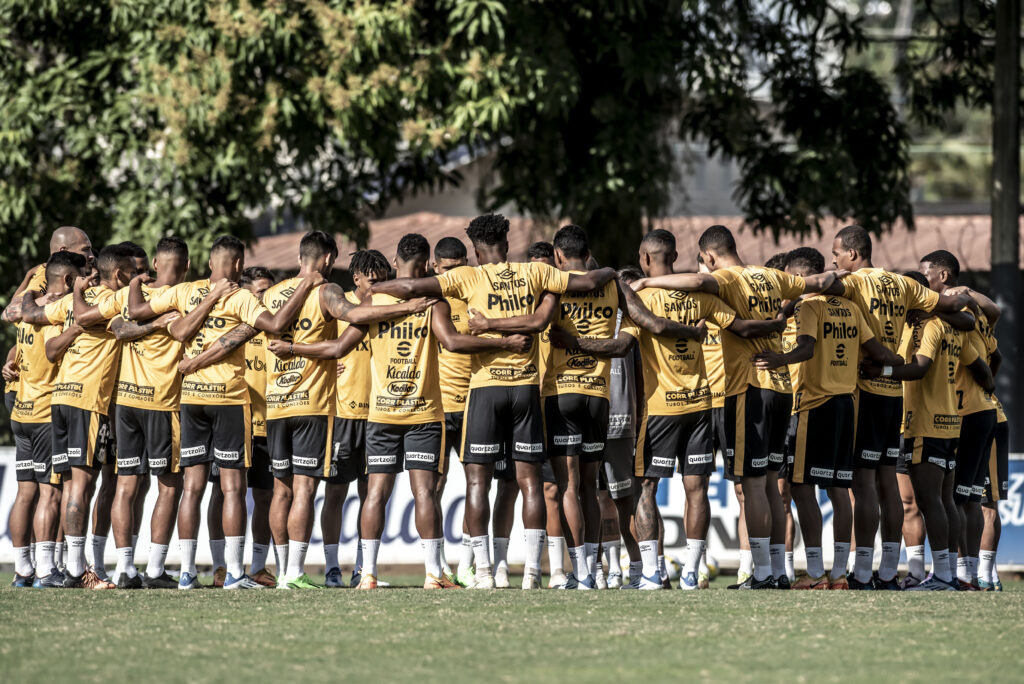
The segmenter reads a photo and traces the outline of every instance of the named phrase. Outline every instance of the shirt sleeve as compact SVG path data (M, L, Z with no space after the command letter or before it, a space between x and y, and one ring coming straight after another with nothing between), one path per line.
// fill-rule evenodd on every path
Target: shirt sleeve
M42 335L44 343L60 335L63 331L61 325L49 325L42 328Z
M937 356L942 344L943 336L943 326L941 320L937 319L930 319L923 328L920 345L913 354L926 357L934 361Z
M268 313L268 309L251 293L247 290L239 289L232 296L233 304L236 314L240 321L254 328L256 327L256 320L264 313Z
M783 299L795 299L803 294L807 288L803 277L797 276L781 271L775 271L779 284Z
M187 288L190 287L190 283L181 283L165 289L161 292L152 296L149 300L150 306L155 315L160 315L171 310L177 310L183 315L187 313L181 303L188 301L185 293Z
M62 325L66 318L67 313L70 307L72 294L68 294L60 299L45 305L44 312L51 325Z
M116 293L109 290L105 290L96 294L92 303L96 306L98 311L104 319L109 320L120 314L121 307Z
M723 329L728 328L733 322L737 316L736 311L720 298L712 295L698 295L701 303L701 318L711 318L714 323Z
M817 340L819 337L820 304L816 301L801 301L796 306L794 312L794 317L796 324L796 333L797 339L802 336L808 336Z
M858 306L851 304L850 308L854 313L859 333L860 343L863 344L870 340L875 339L875 336L865 316Z
M639 339L640 335L639 329L629 316L623 312L619 326L618 334L627 334L635 339Z
M548 291L558 295L563 294L567 290L570 274L543 263L535 262L528 263L532 288L536 291Z
M963 337L963 341L959 358L960 365L968 365L972 364L980 358L980 355L978 349L970 335Z
M934 309L939 300L939 294L923 286L912 279L901 276L905 285L905 303L908 311L911 309L917 309L930 312Z
M468 299L470 290L472 291L475 272L476 269L468 266L460 266L460 267L452 269L441 275L436 276L442 291L443 296L448 297L453 297L465 301Z

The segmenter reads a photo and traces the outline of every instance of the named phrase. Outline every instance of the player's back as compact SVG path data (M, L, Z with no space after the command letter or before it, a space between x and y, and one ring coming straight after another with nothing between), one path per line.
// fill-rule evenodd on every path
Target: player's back
M580 293L566 293L560 297L558 312L553 322L574 337L600 339L610 338L615 336L620 327L618 312L618 290L614 281L597 290ZM581 351L553 347L550 351L550 362L543 378L542 396L549 396L558 394L575 393L607 398L610 368L609 358L593 356ZM634 329L627 317L624 322L627 328Z
M955 389L955 375L960 363L964 340L962 333L937 317L931 317L913 326L911 342L906 346L906 360L911 362L917 354L927 356L932 362L921 380L904 382L905 435L912 437L930 437L953 439L958 438L961 420L957 408Z
M800 301L796 306L794 314L794 334L797 338L802 335L813 335L815 339L814 357L791 368L794 392L794 411L811 409L824 403L834 396L853 394L856 388L858 377L859 348L866 335L871 335L863 316L851 301L838 297L817 295Z

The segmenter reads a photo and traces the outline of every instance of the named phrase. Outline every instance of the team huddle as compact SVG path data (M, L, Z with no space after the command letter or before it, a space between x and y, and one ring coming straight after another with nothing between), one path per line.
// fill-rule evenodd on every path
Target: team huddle
M244 245L232 236L218 238L209 252L209 278L186 282L191 256L183 239L163 237L151 255L130 242L95 251L84 232L68 226L53 232L50 260L30 271L2 315L18 332L2 372L15 436L18 490L9 523L16 559L14 587L111 589L200 587L196 559L204 494L212 488L206 518L216 586L231 589L377 588L379 547L397 474L407 471L424 558L426 589L509 588L508 548L519 496L526 548L522 589L540 589L542 554L548 548L549 588L657 590L670 587L656 495L661 479L682 476L686 543L678 587L687 591L708 588L709 481L720 461L740 503L741 566L736 589L997 590L998 501L1008 494L1007 420L993 391L1000 360L993 330L1001 311L988 297L958 285L959 263L945 250L923 256L919 271L896 274L872 266L870 234L854 225L834 237L832 271L819 251L802 247L759 266L745 264L727 227L708 227L696 245L691 272L675 272L679 257L672 233L652 229L640 241L637 268L598 268L583 229L571 224L530 249L527 262L508 262L508 220L489 213L471 221L466 231L478 265L470 266L464 241L450 236L432 246L418 233L403 236L391 261L375 249L351 254L352 292L329 281L339 251L333 236L314 230L300 240L297 276L278 282L271 270L244 264ZM446 562L441 500L452 459L459 459L467 481L458 570ZM338 561L343 504L353 482L359 494L357 559L347 582ZM325 577L316 583L304 569L321 481ZM153 475L156 488L148 563L140 573L133 556ZM800 523L807 570L795 576L786 540L792 501ZM831 570L824 567L819 489L832 504L834 546ZM164 565L176 529L182 565L174 578ZM112 532L118 567L108 574L102 557ZM910 572L896 575L904 544ZM931 573L925 573L924 540L931 544ZM620 571L620 546L629 557L628 574ZM247 530L253 539L247 570L244 557ZM875 569L875 537L881 533L881 559ZM266 566L273 547L276 576Z

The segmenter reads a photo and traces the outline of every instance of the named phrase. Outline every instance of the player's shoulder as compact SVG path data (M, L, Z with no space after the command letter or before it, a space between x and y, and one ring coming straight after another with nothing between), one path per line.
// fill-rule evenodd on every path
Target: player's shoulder
M271 297L279 297L288 298L295 292L300 278L296 277L291 277L276 283L267 289L264 294L264 298ZM239 288L240 291L246 288Z
M403 301L405 301L390 294L382 293L372 293L370 300L370 304L375 305L389 305Z

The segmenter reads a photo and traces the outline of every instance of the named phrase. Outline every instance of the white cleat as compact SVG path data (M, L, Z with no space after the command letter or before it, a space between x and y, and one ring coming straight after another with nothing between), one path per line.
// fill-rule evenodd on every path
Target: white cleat
M567 575L563 572L559 572L551 575L549 579L548 589L556 589L561 588L565 584L567 579Z
M592 575L588 575L587 577L579 581L576 588L578 590L593 590L598 588L596 584L595 579Z
M507 567L503 566L498 568L494 575L494 584L495 588L504 589L511 588Z
M608 576L607 583L607 589L620 589L623 585L623 577L621 572L613 572Z
M579 581L571 571L565 577L565 582L562 584L556 587L557 589L568 590L573 590L577 589L579 585Z
M496 588L495 578L489 573L483 574L478 572L475 577L473 584L469 588L474 589L487 590Z
M539 575L536 575L528 572L524 575L522 585L522 590L532 590L541 588L541 583Z
M608 589L609 585L604 574L603 569L599 568L598 569L594 578L597 589L602 590Z
M664 589L660 575L649 577L641 575L638 584L637 589L642 590L660 590Z

